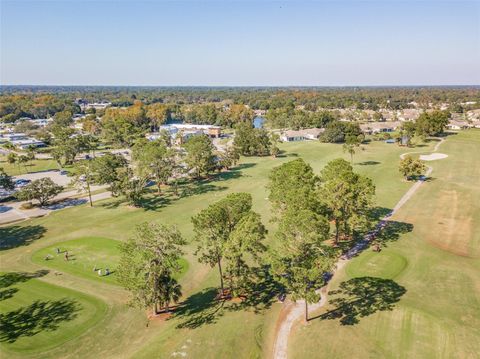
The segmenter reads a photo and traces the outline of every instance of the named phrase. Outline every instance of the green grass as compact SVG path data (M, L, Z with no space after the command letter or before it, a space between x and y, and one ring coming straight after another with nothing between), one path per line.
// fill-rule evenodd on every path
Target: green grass
M342 324L341 318L330 319L326 316L311 321L308 326L297 325L289 344L289 358L337 358L348 357L355 353L356 358L476 358L480 352L480 206L480 157L480 130L468 130L452 136L439 148L439 152L449 154L448 158L428 163L433 167L432 180L424 184L392 220L402 223L408 223L413 226L412 231L400 235L378 254L367 250L348 264L331 285L331 290L337 290L341 284L355 277L365 281L365 277L386 278L374 293L360 290L355 297L350 298L350 307L343 307L344 314L357 317L358 323L350 325ZM378 303L370 305L371 311L355 312L355 304L376 297L386 308ZM406 292L398 297L396 301L383 294L388 290L397 286L403 287ZM317 314L321 315L332 310L340 310L337 304L331 303Z
M137 223L150 221L176 225L188 241L192 240L193 230L190 218L208 205L232 192L249 192L253 199L253 209L262 215L262 220L269 230L268 244L274 248L275 224L270 221L271 213L266 187L270 170L284 162L301 157L311 164L317 174L329 160L341 157L347 159L348 155L343 153L341 145L325 144L314 141L282 144L282 157L242 158L240 165L231 171L220 174L214 180L182 186L180 199L167 190L161 197L151 194L145 199L143 208L131 208L119 199L111 199L95 203L94 208L84 205L55 212L48 216L1 228L0 236L9 250L0 251L0 271L36 270L56 265L55 270L64 273L60 276L49 275L50 282L101 298L112 307L107 319L95 328L103 335L88 335L69 341L44 357L91 357L95 356L114 357L170 357L175 352L186 352L189 357L266 357L270 354L277 317L282 305L260 303L255 307L240 307L229 302L219 309L211 299L218 285L217 271L199 263L194 256L195 244L191 243L185 247L188 270L180 279L183 290L185 303L169 321L154 320L145 328L145 312L126 308L128 293L97 276L93 271L94 263L89 261L100 251L83 248L76 254L86 266L64 262L63 257L47 262L42 259L48 253L55 255L55 248L87 238L111 238L119 242L131 237ZM412 184L402 180L397 168L400 154L408 149L379 142L373 142L358 150L354 158L355 170L371 177L377 186L377 206L391 208ZM265 290L252 297L260 299ZM429 144L421 149L427 151L434 144ZM74 253L78 248L72 247Z
M379 253L370 251L356 258L347 266L346 271L349 277L353 278L367 276L383 278L388 279L392 279L399 275L406 267L408 263L407 259L403 256L395 252L388 249L386 249Z
M56 161L52 159L38 159L27 163L26 166L22 165L12 164L7 163L6 156L0 156L0 167L3 167L4 169L9 175L14 176L21 175L27 173L34 172L38 172L50 170L58 170L59 167Z
M4 273L0 275L2 300L0 304L0 310L2 321L2 329L0 329L0 341L2 349L8 352L16 352L30 354L41 353L79 337L88 329L96 325L106 315L107 307L103 301L82 293L43 282L38 279L22 279L23 274ZM14 279L12 284L9 278L19 278L18 282Z
M56 243L55 245L46 247L34 253L32 257L32 261L39 264L56 270L70 273L82 277L99 281L106 283L117 284L117 278L115 274L121 254L119 247L120 242L111 239L99 237L84 237L82 238ZM184 259L180 259L181 270L177 277L177 279L184 275L188 268L188 262ZM67 250L69 254L69 261L65 260L64 253ZM107 267L110 271L110 275L106 276L104 271ZM98 269L102 269L102 276L98 276ZM45 261L46 255L50 255L50 259ZM59 248L61 253L57 255L57 248ZM96 267L97 271L92 270Z

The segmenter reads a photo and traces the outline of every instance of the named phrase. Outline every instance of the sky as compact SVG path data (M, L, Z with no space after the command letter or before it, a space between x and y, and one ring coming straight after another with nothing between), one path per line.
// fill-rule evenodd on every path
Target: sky
M194 1L72 0L52 1L0 0L0 85L94 85L211 86L363 86L406 85L480 85L480 1L391 1L266 1Z

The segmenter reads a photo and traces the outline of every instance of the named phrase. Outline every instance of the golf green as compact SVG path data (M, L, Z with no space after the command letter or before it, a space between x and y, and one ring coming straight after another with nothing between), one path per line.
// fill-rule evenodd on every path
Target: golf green
M76 239L57 243L54 245L43 248L33 254L32 260L37 263L59 271L63 271L75 275L111 284L118 284L115 273L120 257L119 241L100 237L84 237ZM188 262L184 259L180 259L181 271L177 276L177 280L188 270ZM110 274L106 275L105 271L108 267ZM65 257L67 251L69 258L67 262ZM57 247L60 252L57 254Z

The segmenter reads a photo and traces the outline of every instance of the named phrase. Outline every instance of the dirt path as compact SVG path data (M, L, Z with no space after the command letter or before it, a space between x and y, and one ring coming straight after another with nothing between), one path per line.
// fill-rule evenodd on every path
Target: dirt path
M284 320L277 325L277 332L273 352L273 359L286 359L288 351L288 340L292 328L295 322L302 319L304 314L304 306L305 302L302 300L297 302L285 301L285 307L281 309L288 314L279 316ZM389 214L382 218L372 233L376 236L388 223L388 218L392 216L408 201L424 182L422 179L413 184L397 203ZM370 236L366 236L363 240L360 241L337 261L333 273L332 279L338 271L346 265L348 261L368 246ZM328 299L328 292L329 284L316 291L322 294L319 302L309 305L309 311L314 311L319 309L327 303ZM442 138L435 146L432 153L438 151L439 146L445 141ZM401 154L399 158L403 159L406 155L413 153L426 153L424 152L409 152ZM432 167L428 166L426 176L428 177L432 171Z

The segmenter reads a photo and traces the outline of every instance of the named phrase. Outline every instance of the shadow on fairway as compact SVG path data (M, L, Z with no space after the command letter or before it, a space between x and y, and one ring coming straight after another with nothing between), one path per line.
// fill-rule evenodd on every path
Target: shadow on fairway
M394 221L387 221L387 225L380 231L375 241L381 245L381 246L386 247L389 242L393 242L398 240L402 235L413 231L414 225L410 223Z
M181 304L177 308L174 313L174 318L179 319L181 323L177 324L177 328L185 328L194 329L206 324L211 324L216 322L217 318L223 315L224 300L215 300L218 291L216 288L207 288L199 292L194 294L189 297Z
M385 207L381 207L377 206L378 207L374 207L370 210L368 216L369 214L370 222L371 222L380 220L388 214L393 210Z
M69 299L65 298L57 301L43 301L37 300L30 305L4 314L0 314L0 323L2 324L0 330L0 342L5 342L12 343L22 337L29 337L44 331L52 331L57 329L62 322L73 320L77 316L77 312L81 309L78 303Z
M395 305L406 292L406 289L392 280L373 277L361 277L348 280L341 283L338 290L329 292L329 296L334 296L329 301L335 308L315 318L324 320L329 319L339 319L342 325L353 325L358 323L361 318L374 314L374 312L392 310Z
M273 279L269 272L268 265L261 268L256 268L256 275L249 287L248 291L242 296L242 300L239 303L234 300L218 300L216 297L218 293L218 288L208 288L199 293L195 293L185 300L174 312L174 318L181 320L177 327L193 329L203 325L215 323L217 319L223 315L225 311L253 310L255 313L259 313L268 308L277 300L276 296L284 291L283 287Z
M284 287L271 276L269 266L264 265L260 268L254 268L255 274L243 297L243 300L239 303L231 303L227 309L231 311L252 309L255 313L259 313L266 309L270 308L273 303L277 301L277 295L285 292Z
M15 226L0 227L0 251L15 248L21 246L28 245L34 241L41 238L46 231L45 227L38 225L23 226L19 225L13 225Z
M192 196L204 194L209 192L225 190L227 187L212 184L205 180L204 181L188 182L184 182L179 184L177 189L178 195L175 194L173 186L158 195L156 190L152 189L144 194L138 205L139 209L143 208L145 210L158 210L178 200ZM126 199L123 196L114 200L101 204L102 207L109 209L113 209L127 203Z
M7 288L18 283L24 282L29 280L33 278L38 278L44 276L50 272L47 270L40 270L31 273L21 272L15 272L5 273L0 275L0 301L2 301L13 297L13 295L19 290L16 288Z
M48 274L50 272L47 270L40 270L31 273L25 272L13 272L5 273L0 275L0 288L6 288L15 284L28 281L28 280L42 277Z
M381 164L381 162L375 161L363 161L365 162L361 162L357 163L358 165L365 166L376 165Z

